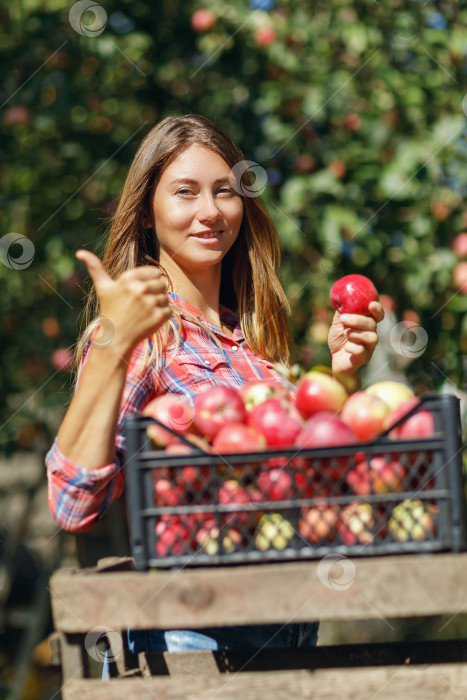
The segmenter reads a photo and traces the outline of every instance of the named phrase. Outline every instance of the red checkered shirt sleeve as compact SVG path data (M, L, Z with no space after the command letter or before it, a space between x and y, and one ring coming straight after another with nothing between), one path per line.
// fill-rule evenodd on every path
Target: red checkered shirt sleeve
M48 484L48 497L49 509L57 523L64 529L71 532L84 532L92 528L105 512L110 504L122 494L124 483L124 456L126 449L123 428L125 418L131 413L140 411L153 398L156 391L153 374L150 370L142 371L143 342L134 351L131 357L126 376L126 380L121 402L116 439L116 458L114 462L89 470L67 458L59 449L56 438L46 457ZM87 342L79 370L78 383L83 369L90 355L90 341Z

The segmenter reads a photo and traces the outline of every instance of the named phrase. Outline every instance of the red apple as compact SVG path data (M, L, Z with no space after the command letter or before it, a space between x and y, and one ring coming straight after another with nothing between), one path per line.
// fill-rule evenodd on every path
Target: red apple
M158 521L155 528L156 540L156 551L159 557L186 554L193 546L193 538L192 534L193 528L193 524L188 515L178 516L165 514Z
M388 461L383 457L377 456L370 459L370 470L372 482L372 489L374 493L402 492L404 486L404 479L407 473L406 468L395 458Z
M367 495L371 493L372 487L372 474L367 461L361 461L353 469L349 470L346 476L346 481L354 493L360 495Z
M293 493L292 486L292 478L284 469L275 468L260 473L257 480L257 486L260 491L267 499L272 501L287 500L291 498Z
M246 410L240 393L232 387L224 385L218 385L210 388L196 396L195 401L195 409L194 422L199 432L204 436L213 439L220 429L227 425L245 423L246 417Z
M71 351L65 348L60 348L53 352L51 358L51 363L54 368L61 371L66 371L70 369L73 363L73 355Z
M328 167L331 173L338 179L343 179L347 173L345 163L341 160L334 160L329 163Z
M400 427L398 433L398 437L402 439L406 439L427 437L431 437L434 433L434 421L433 414L427 410L421 410L416 413L405 421Z
M23 106L19 105L8 108L3 115L3 123L8 126L15 125L23 125L28 123L30 119L30 110Z
M198 545L208 554L212 556L216 555L219 550L219 545L220 531L216 521L212 515L208 515L203 519L201 527L197 530L195 538Z
M52 338L56 338L60 335L61 329L60 324L56 318L52 317L46 317L42 322L42 331L46 337Z
M266 447L266 439L260 432L253 427L241 424L235 424L227 425L220 429L213 441L212 450L220 454L226 453L247 452L254 452L262 450Z
M212 11L208 9L200 9L193 13L191 20L191 25L194 31L199 32L204 32L209 30L215 25L216 21L216 17Z
M156 480L154 487L154 497L156 505L161 506L175 506L184 503L184 491L182 487L172 483L168 478L160 478Z
M295 442L296 448L310 448L331 447L339 445L351 445L357 442L357 438L349 426L342 421L339 417L330 412L321 412L309 418ZM319 481L319 487L321 491L327 489L332 483L341 477L348 464L348 456L334 459L324 459L320 460L319 472L315 475L315 481ZM313 464L309 466L313 472Z
M249 414L247 419L248 425L254 428L264 436L268 447L288 447L293 446L296 438L301 431L302 425L300 421L292 417L285 408L286 404L278 399L272 398L264 401L253 409Z
M305 539L313 543L317 543L322 540L332 542L335 538L338 519L337 510L335 506L328 506L321 504L317 506L305 509L299 523L298 527L300 535Z
M352 131L357 131L360 129L361 125L361 119L359 115L355 113L351 113L347 115L345 119L345 123L346 127Z
M340 415L342 419L353 431L358 438L363 441L371 441L382 432L385 420L389 412L389 408L385 402L377 396L373 396L363 391L358 391L348 398L342 408Z
M314 414L325 411L339 412L346 400L348 396L347 392L342 384L332 376L318 371L311 370L304 375L298 383L295 399L295 405L299 412L304 418L308 418Z
M337 416L333 413L329 412L320 412L308 419L295 442L295 446L301 448L311 448L330 447L340 445L350 445L356 443L357 439L352 429Z
M393 425L405 416L411 409L420 404L420 398L413 396L412 397L400 404L386 416L384 427L384 430L387 430ZM399 436L400 426L396 428L392 429L389 435L392 438Z
M458 234L452 243L452 247L454 251L458 256L462 258L467 257L467 232L463 232Z
M180 434L185 434L194 429L193 428L194 409L185 399L178 395L174 394L165 394L155 398L142 410L142 415L151 417L159 421L168 427ZM177 438L159 425L150 425L147 429L147 434L157 446L164 447L170 444L177 442Z
M372 282L366 276L355 274L351 274L343 277L333 284L330 293L330 300L333 307L341 314L356 314L370 316L368 309L370 302L378 301L378 294L376 289Z
M454 285L459 291L463 293L467 293L467 262L461 262L456 265L454 270L453 277Z
M264 47L268 46L274 42L276 38L276 34L274 29L270 27L259 27L254 34L254 38L257 44Z

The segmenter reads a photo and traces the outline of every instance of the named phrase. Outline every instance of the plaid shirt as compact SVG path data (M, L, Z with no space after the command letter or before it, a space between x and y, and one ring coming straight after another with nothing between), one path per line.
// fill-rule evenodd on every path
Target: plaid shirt
M46 456L48 480L48 498L50 511L61 527L71 532L83 532L91 529L112 502L122 494L124 483L124 457L126 450L123 428L126 417L133 412L140 412L154 397L167 393L178 393L192 402L195 395L217 383L240 387L251 381L267 380L285 385L292 393L296 387L273 368L273 363L255 356L246 343L237 316L229 309L220 305L221 322L233 329L232 338L225 334L208 321L197 309L174 294L169 292L172 303L176 304L182 316L181 346L167 367L164 354L162 371L150 366L145 371L142 366L143 341L134 349L129 363L120 408L116 438L116 460L109 464L90 470L70 461L58 448L56 440ZM218 338L219 348L200 326L183 315L185 309L202 321ZM92 341L88 341L83 354L78 379L89 356Z

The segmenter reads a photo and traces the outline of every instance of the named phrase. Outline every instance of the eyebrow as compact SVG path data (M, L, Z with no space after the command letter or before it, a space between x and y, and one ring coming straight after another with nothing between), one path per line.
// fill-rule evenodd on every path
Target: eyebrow
M170 184L182 183L195 184L199 184L199 181L196 180L192 178L186 177L182 177L172 180ZM224 176L226 177L222 177L215 179L214 184L224 183L226 182L230 182L230 180L228 176Z

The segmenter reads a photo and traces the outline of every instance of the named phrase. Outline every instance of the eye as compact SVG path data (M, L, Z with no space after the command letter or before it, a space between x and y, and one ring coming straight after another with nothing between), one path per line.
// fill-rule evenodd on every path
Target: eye
M218 194L227 194L229 195L234 194L234 190L229 186L221 186L217 191Z
M182 188L177 191L177 194L179 194L183 196L186 196L192 194L194 193L188 188Z

